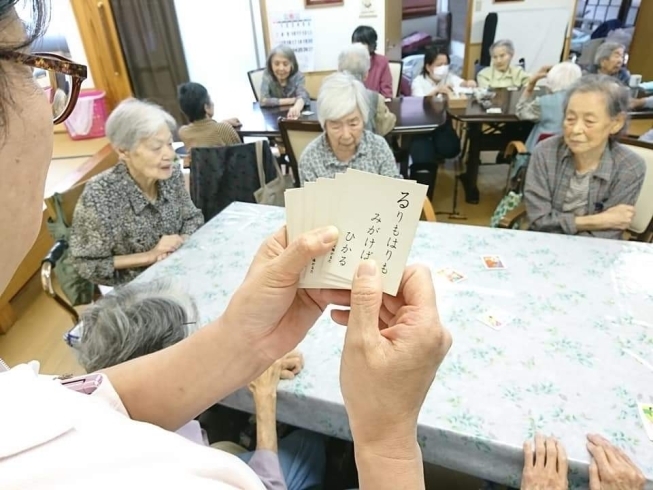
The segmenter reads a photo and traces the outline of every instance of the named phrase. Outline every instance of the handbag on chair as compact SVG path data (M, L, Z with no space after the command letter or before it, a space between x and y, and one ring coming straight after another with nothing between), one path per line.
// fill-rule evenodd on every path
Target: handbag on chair
M278 206L285 206L284 192L288 189L294 187L294 181L292 176L288 174L284 175L278 163L275 158L272 159L277 173L277 177L267 183L265 175L263 157L263 141L256 141L256 160L259 179L260 184L260 188L254 192L254 197L257 203L262 204Z

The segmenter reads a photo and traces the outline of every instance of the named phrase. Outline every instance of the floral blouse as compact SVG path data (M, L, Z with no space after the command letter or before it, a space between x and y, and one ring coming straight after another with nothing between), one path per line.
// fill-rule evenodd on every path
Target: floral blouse
M158 197L154 203L149 200L133 179L124 163L119 162L116 166L98 175L88 182L75 208L70 240L70 250L74 266L81 276L97 284L112 286L128 283L144 271L146 267L118 270L114 269L114 256L126 255L147 252L153 249L163 235L191 235L204 223L203 215L194 205L185 187L183 175L179 166L175 166L171 178L158 182Z

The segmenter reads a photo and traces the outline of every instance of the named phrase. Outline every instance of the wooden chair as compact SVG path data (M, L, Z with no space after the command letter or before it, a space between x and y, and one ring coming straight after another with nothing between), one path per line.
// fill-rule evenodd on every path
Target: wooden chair
M259 102L261 97L261 87L264 70L264 68L252 70L247 73L250 85L252 89L256 102Z
M296 187L300 185L299 179L298 162L305 148L323 132L323 131L318 121L308 121L281 119L279 122L279 127L286 152L289 159Z
M69 246L66 240L61 239L56 241L42 261L40 270L41 284L46 295L55 300L68 314L76 325L79 320L79 315L72 305L53 288L53 273L57 263L61 258L63 254ZM86 182L82 182L59 194L61 201L61 210L63 214L63 220L67 226L71 226L75 207L84 189ZM58 218L55 203L56 198L54 195L44 199L48 212L54 221Z
M400 94L400 89L403 70L403 61L389 61L389 65L392 78L392 92L394 97L398 97Z
M653 241L653 144L644 142L629 138L623 138L619 141L626 145L633 151L642 156L646 164L646 171L643 184L638 198L635 204L635 216L628 231L632 240L650 243ZM500 228L512 228L516 226L523 228L526 215L525 204L522 204L504 216L499 225Z
M436 214L429 198L425 197L422 210L421 217L424 221L431 222L436 222Z

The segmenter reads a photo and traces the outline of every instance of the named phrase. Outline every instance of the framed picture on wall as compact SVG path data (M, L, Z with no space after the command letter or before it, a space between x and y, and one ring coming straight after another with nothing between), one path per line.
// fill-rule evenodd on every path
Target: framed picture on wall
M344 0L304 0L305 8L317 7L340 6L344 5Z

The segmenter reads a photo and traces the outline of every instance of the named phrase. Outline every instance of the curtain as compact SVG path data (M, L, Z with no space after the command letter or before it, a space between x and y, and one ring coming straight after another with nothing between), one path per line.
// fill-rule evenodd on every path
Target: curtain
M179 84L190 81L174 4L174 0L111 0L111 5L130 79L135 97L149 100L162 106L181 124L184 120L177 101L177 88Z

